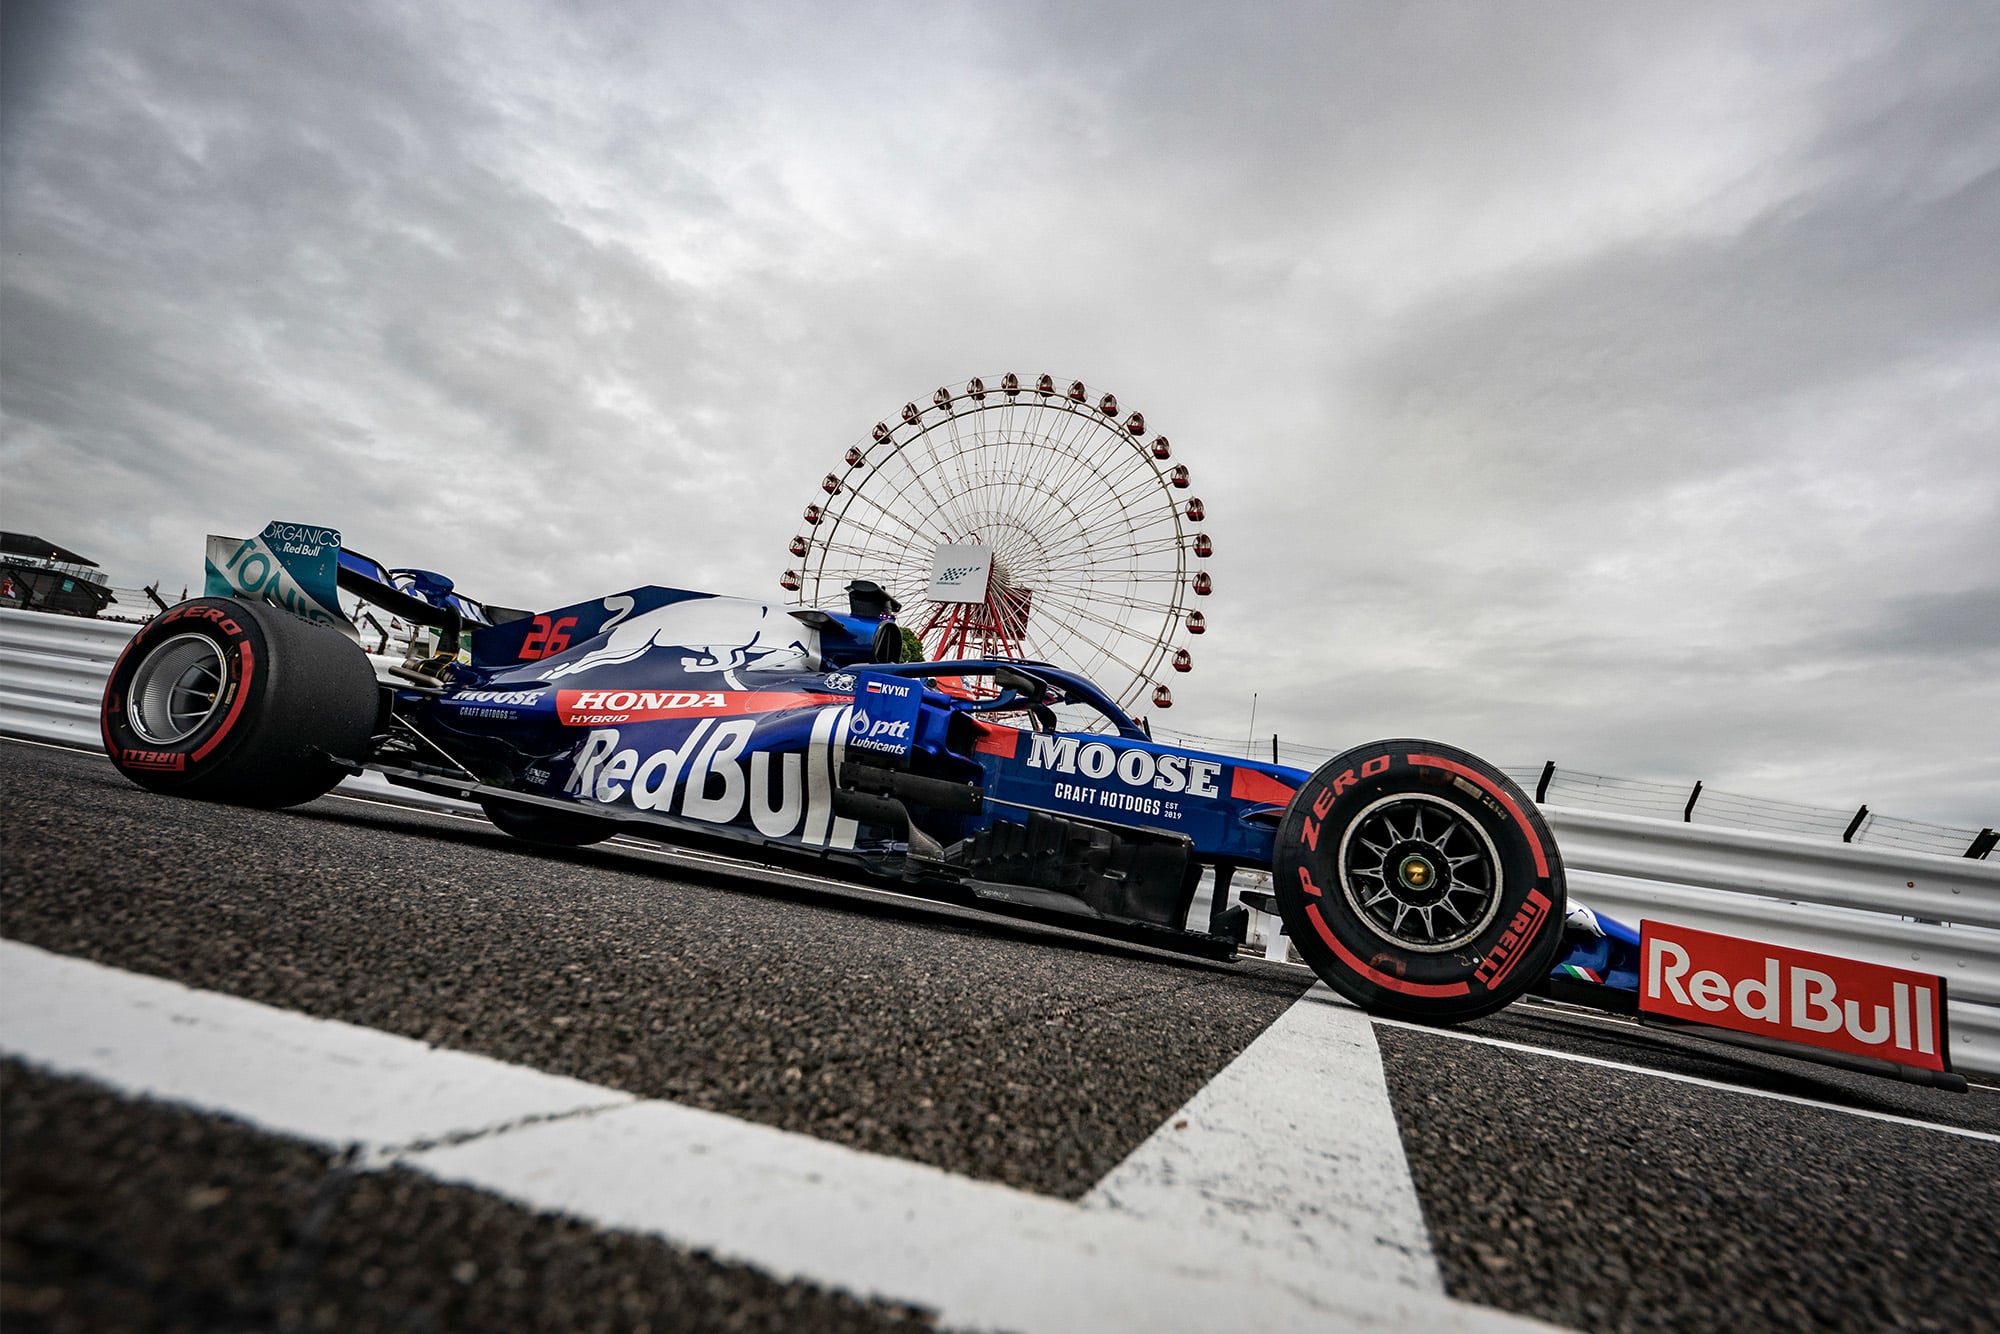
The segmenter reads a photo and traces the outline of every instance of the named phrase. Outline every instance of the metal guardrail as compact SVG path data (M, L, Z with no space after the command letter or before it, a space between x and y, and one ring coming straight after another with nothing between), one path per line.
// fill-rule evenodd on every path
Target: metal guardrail
M1984 859L2000 839L1990 827L1978 830L1883 815L1864 804L1854 809L1834 809L1741 794L1707 786L1698 781L1689 786L1612 777L1557 765L1549 760L1537 771L1509 768L1507 774L1544 804L1677 822L1793 835L1822 841Z
M1826 841L1984 859L2000 847L2000 832L1881 815L1864 804L1856 808L1821 807L1716 789L1699 782L1677 784L1600 775L1549 761L1533 766L1505 765L1503 771L1541 804L1701 825L1818 837ZM1224 754L1263 759L1262 742L1227 740L1174 730L1154 720L1154 737ZM1336 753L1331 747L1281 741L1271 736L1270 760L1312 770Z
M1960 1070L2000 1075L2000 864L1550 805L1542 807L1560 843L1574 899L1634 924L1647 918L1928 972L1947 978L1953 1060ZM0 609L0 733L99 749L97 711L105 679L136 626L81 618ZM411 805L446 806L368 775L342 785L345 792Z
M135 624L12 609L0 609L0 733L57 743L102 748L98 712L104 686L113 665L139 627Z
M1946 978L1953 1062L1960 1071L2000 1074L2000 864L1939 855L1827 843L1805 838L1543 806L1564 858L1571 899L1634 925L1649 919L1930 973Z
M1631 882L1649 882L1744 896L1799 902L1962 926L2000 928L2000 864L1947 856L1831 843L1796 836L1746 831L1581 810L1553 804L1541 807L1558 838L1567 867Z

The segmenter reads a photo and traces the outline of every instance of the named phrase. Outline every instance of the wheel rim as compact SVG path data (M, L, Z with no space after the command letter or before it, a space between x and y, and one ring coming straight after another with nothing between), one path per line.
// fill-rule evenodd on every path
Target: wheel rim
M136 673L128 694L127 718L134 731L147 742L157 746L177 744L198 732L219 707L227 674L222 654L216 642L199 634L181 634L170 639L146 657Z
M1493 922L1501 899L1502 878L1496 849L1487 831L1456 806L1433 796L1406 793L1382 797L1362 810L1342 839L1339 862L1343 892L1360 921L1378 936L1400 948L1423 953L1443 953L1476 938Z

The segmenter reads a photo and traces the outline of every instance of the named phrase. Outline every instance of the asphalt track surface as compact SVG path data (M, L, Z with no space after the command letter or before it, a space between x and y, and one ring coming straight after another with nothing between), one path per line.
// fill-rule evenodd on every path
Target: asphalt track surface
M142 794L99 757L0 741L0 935L53 952L475 1053L1064 1199L1078 1199L1296 1001L1311 980L1302 970L1259 962L1211 965L877 893L618 846L556 854L526 848L478 821L333 797L291 812L246 812ZM2000 1316L2000 1089L1951 1094L1708 1045L1551 1005L1523 1005L1451 1033L1376 1025L1389 1091L1448 1294L1579 1329L1995 1328ZM408 1172L349 1173L333 1155L185 1109L127 1099L11 1061L1 1068L0 1321L14 1329L223 1328L877 1328L924 1316L518 1207Z

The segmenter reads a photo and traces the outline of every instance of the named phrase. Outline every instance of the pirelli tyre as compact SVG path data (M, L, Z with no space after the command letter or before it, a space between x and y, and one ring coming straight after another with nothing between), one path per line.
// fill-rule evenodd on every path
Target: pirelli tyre
M1434 742L1398 738L1353 749L1324 764L1291 799L1278 831L1273 863L1275 896L1288 933L1304 960L1334 989L1372 1012L1432 1023L1460 1022L1500 1009L1546 976L1560 947L1565 910L1565 875L1555 842L1534 803L1506 775L1467 752Z
M337 631L305 621L268 604L205 596L173 607L141 627L110 673L101 707L102 737L114 766L139 785L159 792L270 809L298 804L325 794L349 771L342 764L366 757L382 704L373 670L358 645Z
M617 832L618 826L614 821L506 801L487 800L480 803L489 820L504 833L531 843L562 847L580 847L603 841Z

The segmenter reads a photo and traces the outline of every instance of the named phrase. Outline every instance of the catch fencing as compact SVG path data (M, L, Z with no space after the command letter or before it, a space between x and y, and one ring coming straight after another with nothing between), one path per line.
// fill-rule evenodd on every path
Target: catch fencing
M1591 810L1550 802L1542 806L1563 854L1572 900L1632 923L1649 919L1933 973L1947 979L1952 1056L1961 1071L2000 1075L2000 866L1988 861L1778 833ZM0 609L0 734L101 750L98 709L107 674L137 627L129 624ZM444 804L367 776L343 786L357 794L428 807Z

